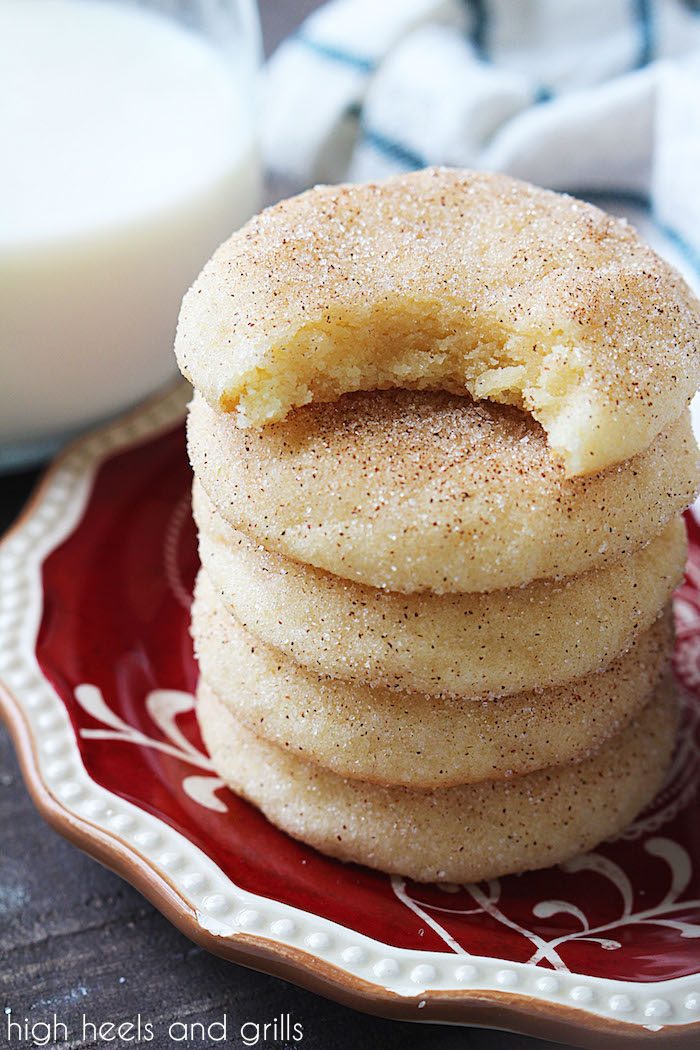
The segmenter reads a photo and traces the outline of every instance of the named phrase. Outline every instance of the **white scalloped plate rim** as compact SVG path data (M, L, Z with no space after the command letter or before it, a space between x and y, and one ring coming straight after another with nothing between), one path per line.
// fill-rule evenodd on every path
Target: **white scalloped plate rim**
M180 383L129 414L78 440L49 470L33 501L0 544L0 694L9 713L22 716L31 749L31 770L26 753L20 755L27 780L34 773L65 819L51 822L70 837L76 826L94 830L94 853L129 879L139 868L160 880L161 893L154 902L173 917L178 905L163 900L163 885L170 887L211 947L211 938L248 945L265 942L270 952L288 960L302 953L321 969L347 976L349 986L389 993L421 1007L432 998L448 994L452 1001L502 993L505 1016L515 996L562 1012L561 1022L569 1021L572 1037L588 1018L597 1027L607 1020L626 1035L651 1033L680 1027L694 1034L700 1021L700 973L658 982L632 982L547 970L531 964L451 952L428 952L399 948L377 941L322 917L238 888L202 850L161 820L96 784L85 770L64 704L42 673L34 653L42 606L41 563L76 527L87 504L98 467L106 457L167 430L182 419L190 388ZM149 878L132 878L144 892ZM372 995L365 992L355 996L354 1006ZM124 873L125 854L135 866ZM274 970L260 960L260 968ZM294 979L293 966L285 974Z

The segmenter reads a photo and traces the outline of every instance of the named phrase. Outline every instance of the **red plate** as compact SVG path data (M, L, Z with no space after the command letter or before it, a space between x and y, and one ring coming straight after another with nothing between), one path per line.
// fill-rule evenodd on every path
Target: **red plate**
M1 694L28 783L41 810L62 831L137 885L188 934L216 952L278 974L355 1006L393 1016L494 1025L598 1047L601 1033L633 1042L648 1038L659 1046L696 1045L700 1034L700 843L697 799L700 656L700 526L688 516L691 550L686 582L676 595L678 676L684 687L685 721L673 768L659 797L620 838L563 866L474 886L424 887L326 858L275 829L257 811L224 788L212 769L197 730L192 695L198 674L188 633L189 607L197 560L182 419L185 392L181 388L80 442L51 471L28 511L0 548Z

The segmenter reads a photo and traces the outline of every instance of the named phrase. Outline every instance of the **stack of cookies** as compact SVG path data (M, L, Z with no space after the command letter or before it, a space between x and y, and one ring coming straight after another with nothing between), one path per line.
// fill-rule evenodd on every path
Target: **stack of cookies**
M199 724L219 774L282 829L329 854L424 881L468 882L560 862L621 830L657 792L670 758L678 719L669 666L673 640L670 597L682 574L687 543L680 513L694 497L700 467L686 404L698 384L698 305L680 277L643 245L630 227L591 206L499 176L433 169L370 186L319 188L266 211L220 248L184 301L176 347L181 368L196 388L187 425L202 562L191 622L201 673L198 697Z

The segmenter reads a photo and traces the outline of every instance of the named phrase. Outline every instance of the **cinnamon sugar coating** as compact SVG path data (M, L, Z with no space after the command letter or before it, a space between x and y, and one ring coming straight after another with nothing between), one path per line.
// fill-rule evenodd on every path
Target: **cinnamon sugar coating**
M439 393L388 391L347 395L337 402L298 409L284 421L256 431L238 429L229 415L213 411L199 395L192 402L188 427L190 457L196 473L224 517L267 548L349 579L398 591L481 591L516 586L538 578L573 575L619 559L644 544L694 498L700 467L698 451L687 411L634 460L587 478L568 479L552 455L540 426L519 410Z
M673 638L670 608L606 669L558 686L500 698L472 697L459 700L441 700L418 693L404 693L334 680L304 670L286 655L251 635L223 605L205 571L200 570L192 616L192 634L202 677L239 721L258 736L341 776L381 784L427 789L509 777L583 758L628 724L646 704L668 670Z
M525 587L479 594L402 594L366 587L269 553L226 525L196 484L194 501L202 562L222 600L247 630L315 673L368 685L445 696L501 695L560 684L602 668L628 646L635 635L651 626L682 577L687 547L684 522L677 517L651 543L619 563L558 582L541 580Z
M198 689L197 715L203 736L218 773L232 789L257 805L272 822L295 837L335 857L424 881L473 882L559 863L619 832L650 801L660 786L671 755L678 718L677 702L668 680L635 720L585 760L513 778L423 792L399 787L392 788L345 779L262 740L241 725L202 679Z
M286 418L292 408L314 401L332 401L348 391L394 387L447 390L524 408L543 425L550 446L570 477L595 472L637 454L677 417L700 384L699 304L678 273L647 247L630 225L572 197L543 190L503 175L429 168L376 184L319 187L263 211L220 247L183 300L175 348L182 372L214 407L233 413L238 426L259 426Z

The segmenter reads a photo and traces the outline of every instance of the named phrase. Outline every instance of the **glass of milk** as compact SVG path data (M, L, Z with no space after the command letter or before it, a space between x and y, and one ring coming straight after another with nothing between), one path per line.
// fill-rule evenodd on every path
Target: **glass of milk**
M180 299L214 248L258 208L260 189L260 167L255 138L255 82L261 53L255 0L152 0L143 4L126 0L0 0L0 470L31 463L53 451L66 437L141 400L174 377L173 341Z

